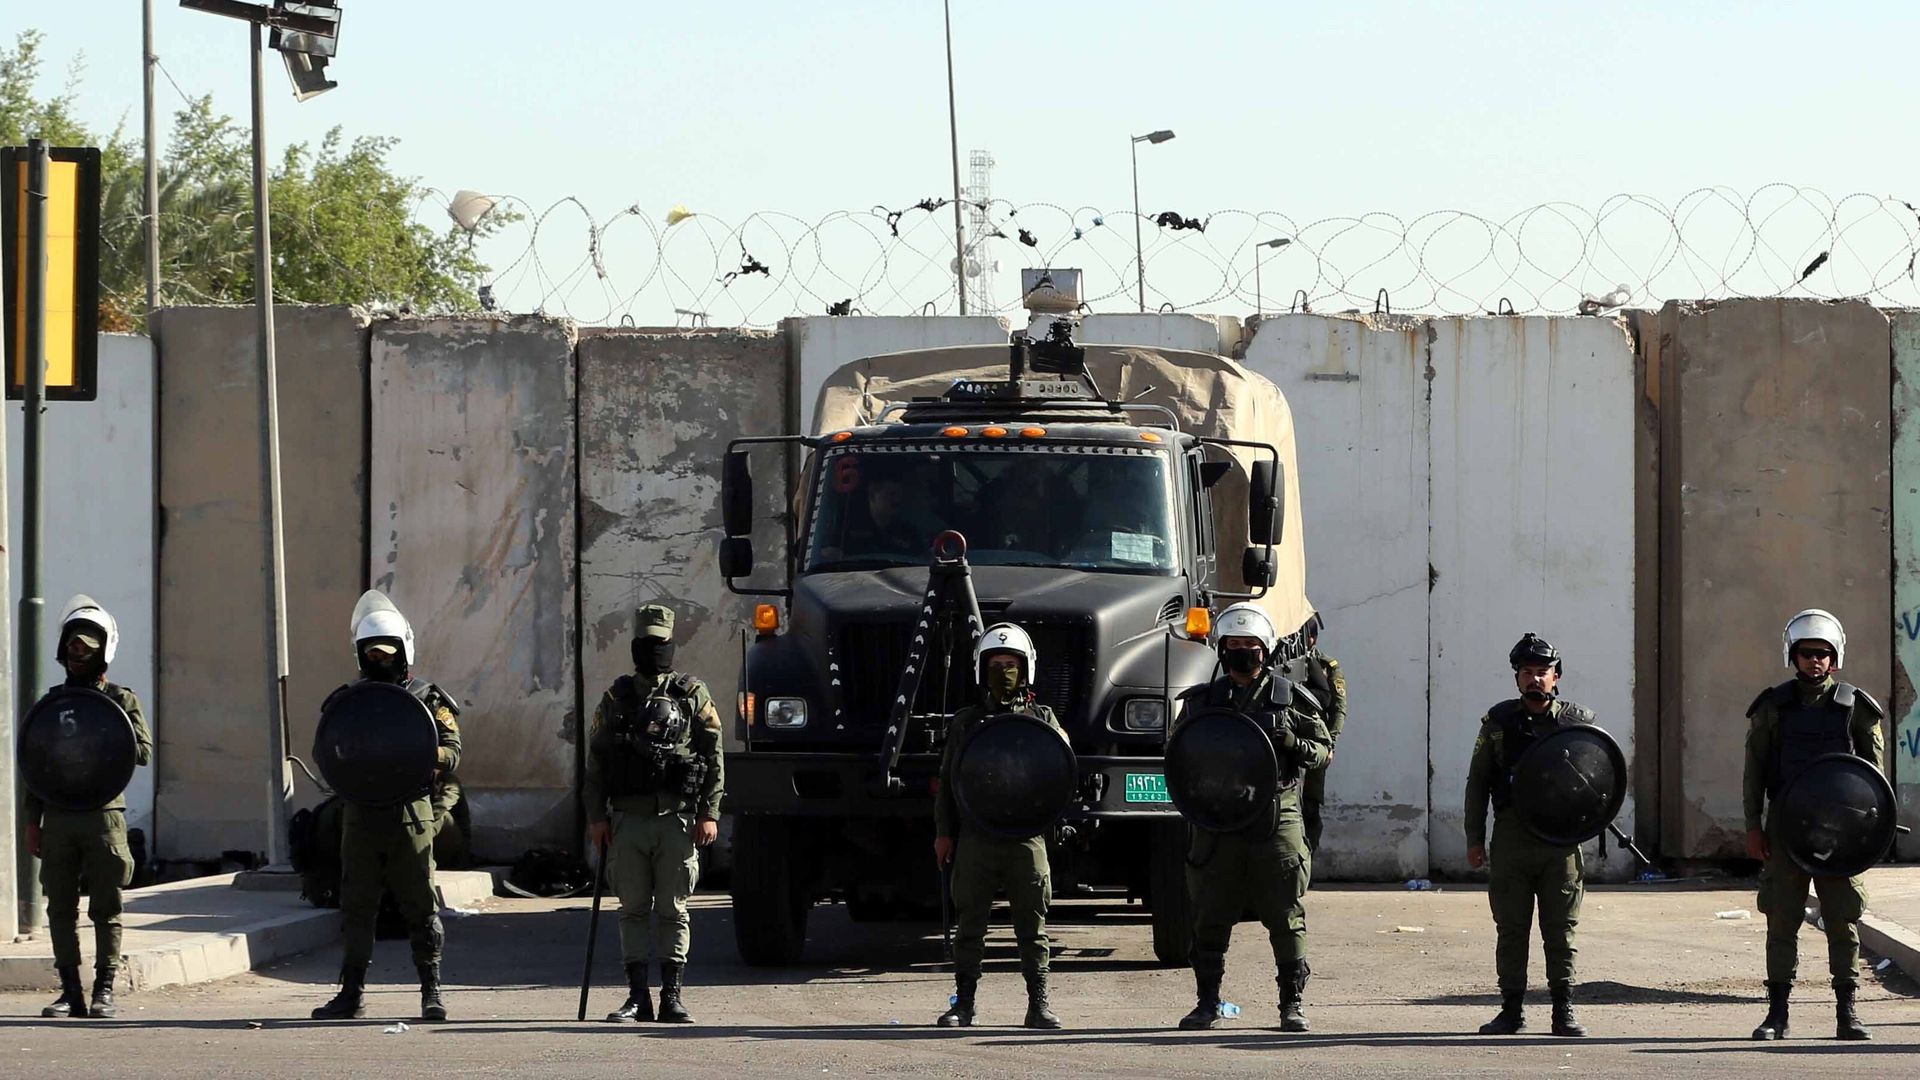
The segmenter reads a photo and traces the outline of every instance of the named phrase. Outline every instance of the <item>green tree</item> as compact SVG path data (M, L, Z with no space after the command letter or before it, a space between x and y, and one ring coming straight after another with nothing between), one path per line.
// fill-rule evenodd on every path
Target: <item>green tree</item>
M315 150L304 144L289 147L269 175L276 298L286 301L411 307L426 312L476 309L477 291L489 268L474 255L472 238L454 226L439 234L414 219L427 191L416 179L395 174L387 161L395 139L363 136L348 143L337 128ZM162 303L244 303L253 300L253 223L249 132L201 97L176 112L159 171L160 292ZM145 315L144 174L139 157L119 126L103 140L74 114L74 95L82 70L76 61L59 93L43 98L34 94L42 63L39 33L25 30L10 49L0 48L0 144L17 145L33 134L60 145L100 145L103 165L101 266L102 326L114 329L137 329ZM515 219L496 211L477 230L482 237Z

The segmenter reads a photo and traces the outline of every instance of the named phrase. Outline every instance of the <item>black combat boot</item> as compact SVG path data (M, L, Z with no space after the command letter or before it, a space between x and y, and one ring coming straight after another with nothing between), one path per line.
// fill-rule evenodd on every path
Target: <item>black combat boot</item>
M1183 1030L1210 1030L1219 1026L1220 1019L1219 1012L1221 1003L1219 994L1221 981L1220 975L1203 975L1195 971L1196 991L1196 1004L1193 1010L1180 1019L1178 1027Z
M1860 1041L1872 1039L1871 1032L1860 1023L1855 1010L1856 985L1850 982L1834 984L1837 1004L1837 1023L1836 1038L1845 1041Z
M367 969L366 964L343 967L341 975L342 988L338 994L327 1003L312 1010L311 1017L317 1020L334 1020L357 1019L365 1016L364 998L363 994Z
M42 1016L46 1018L66 1017L85 1018L88 1014L87 1000L77 965L61 966L57 969L61 983L61 992L58 998L42 1010Z
M977 974L956 974L954 999L948 1010L939 1016L936 1022L939 1027L970 1027L973 1023L975 1012L975 998L979 978Z
M649 963L645 961L626 962L625 968L629 985L629 996L621 1008L607 1015L607 1022L650 1022L655 1018L649 980Z
M96 969L96 977L92 988L91 1001L87 1011L89 1016L99 1018L110 1018L118 1014L114 1001L114 986L117 975L116 969Z
M1502 1008L1495 1018L1482 1025L1478 1030L1481 1035L1512 1035L1525 1030L1524 1006L1524 990L1506 990L1502 989Z
M683 964L664 960L660 964L662 980L658 1014L659 1021L669 1023L692 1023L693 1019L681 1003L681 996Z
M439 969L438 963L417 963L417 968L421 989L421 1009L420 1020L428 1022L440 1022L447 1020L447 1010L442 1000Z
M1588 1033L1575 1016L1571 994L1571 984L1562 982L1551 984L1552 1008L1551 1033L1556 1036L1571 1037L1583 1037Z
M1769 1009L1761 1024L1752 1031L1752 1039L1761 1041L1784 1040L1788 1035L1789 998L1792 982L1767 982Z
M1048 973L1043 971L1025 973L1028 998L1028 1007L1022 1026L1032 1029L1058 1030L1063 1024L1050 1007L1048 981Z
M1303 1012L1303 994L1311 973L1307 960L1298 960L1276 977L1280 995L1279 1008L1282 1019L1281 1029L1286 1032L1307 1032L1310 1026Z

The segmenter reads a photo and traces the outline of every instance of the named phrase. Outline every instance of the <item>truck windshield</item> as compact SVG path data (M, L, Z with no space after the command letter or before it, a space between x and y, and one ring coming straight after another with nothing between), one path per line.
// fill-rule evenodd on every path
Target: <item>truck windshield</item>
M1132 573L1168 573L1177 565L1167 459L1160 450L1124 445L1006 445L904 443L835 447L823 453L815 484L805 570L813 572L927 564L934 536L951 528L967 537L970 561L979 565L1043 566Z

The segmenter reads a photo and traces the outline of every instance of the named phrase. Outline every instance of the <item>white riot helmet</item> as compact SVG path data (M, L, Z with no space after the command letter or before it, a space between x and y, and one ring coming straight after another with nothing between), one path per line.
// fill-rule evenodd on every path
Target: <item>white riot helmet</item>
M1835 652L1833 668L1844 667L1845 632L1838 619L1824 609L1806 609L1795 615L1787 624L1783 632L1783 664L1788 667L1794 667L1793 649L1799 642L1807 640L1822 640L1831 644Z
M1279 636L1270 617L1256 604L1244 601L1227 607L1214 622L1212 642L1217 650L1224 640L1231 637L1249 637L1257 639L1263 646L1269 660L1273 657L1279 640Z
M352 615L351 630L357 663L363 642L381 638L397 639L401 642L403 660L410 669L414 661L414 636L409 623L399 610L387 596L378 590L367 590L357 602Z
M1013 652L1022 656L1026 665L1024 679L1029 686L1034 682L1037 669L1037 652L1028 634L1020 627L1011 623L1000 623L989 627L983 632L976 643L973 658L977 685L986 685L984 665L986 655L991 652Z
M117 624L113 616L86 594L77 594L69 600L61 619L58 645L63 647L71 634L73 624L79 622L97 627L104 637L99 643L103 663L110 665L113 661L117 650L118 638Z

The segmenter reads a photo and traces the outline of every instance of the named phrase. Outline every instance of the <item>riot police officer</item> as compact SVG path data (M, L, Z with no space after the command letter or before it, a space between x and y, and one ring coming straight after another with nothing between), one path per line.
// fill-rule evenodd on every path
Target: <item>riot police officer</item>
M583 796L595 846L609 849L612 881L620 900L619 933L630 995L608 1021L647 1021L655 1018L650 986L650 956L660 961L661 983L658 1018L663 1022L692 1023L682 1001L682 978L690 947L688 903L699 874L698 848L715 842L724 782L721 720L708 690L698 678L674 669L673 611L659 604L640 608L632 651L635 672L616 679L600 700L591 722Z
M1872 1037L1854 1012L1859 950L1858 924L1867 902L1862 877L1811 877L1790 859L1770 804L1800 769L1828 753L1851 753L1884 770L1881 706L1865 691L1834 678L1844 663L1845 633L1837 618L1822 609L1807 609L1794 616L1783 631L1784 661L1795 677L1761 692L1749 709L1743 787L1748 856L1763 862L1757 904L1767 918L1766 975L1769 1010L1751 1036L1757 1040L1784 1039L1788 1033L1788 1000L1797 969L1797 945L1810 885L1818 895L1837 1006L1837 1039L1864 1040Z
M1051 898L1051 876L1044 835L1021 840L999 838L975 827L962 816L954 792L954 771L965 743L987 718L1012 711L1033 716L1059 728L1052 710L1036 701L1032 685L1038 657L1029 635L1018 626L1004 622L985 629L974 650L974 671L983 699L954 713L947 730L936 798L934 851L940 867L952 866L951 889L955 928L953 951L956 990L953 1005L936 1020L941 1027L972 1026L990 911L997 889L1006 891L1029 1000L1024 1027L1056 1030L1063 1025L1049 1005L1049 944L1045 921Z
M113 996L122 943L122 888L130 883L135 866L129 850L123 793L118 793L96 810L53 809L30 791L24 795L24 820L28 850L41 859L40 875L61 995L41 1012L44 1017L112 1017L116 1012ZM151 756L151 740L136 693L105 678L118 649L117 624L111 614L85 595L70 600L62 617L56 657L67 673L64 686L93 688L113 699L131 720L136 744L136 764L147 765ZM78 932L79 900L84 882L95 935L95 978L89 1003L80 980L81 953Z
M364 982L372 959L376 922L383 892L390 890L407 927L421 990L421 1020L442 1021L448 1014L441 996L440 971L444 937L433 879L434 808L430 789L407 802L379 806L343 799L341 844L343 936L342 988L336 996L311 1012L315 1020L353 1019L364 1016ZM368 590L354 608L351 630L361 680L401 686L424 704L433 717L438 735L435 780L443 780L457 768L463 744L456 718L460 710L453 697L429 681L412 675L416 642L410 624L388 598L377 590ZM344 685L329 696L327 704L350 687Z
M1535 837L1512 811L1511 773L1516 762L1536 737L1560 725L1593 723L1594 713L1557 695L1563 658L1548 641L1530 632L1511 648L1508 658L1520 696L1494 705L1483 718L1473 751L1466 788L1465 823L1469 865L1477 869L1490 864L1489 901L1496 928L1496 970L1503 1005L1496 1017L1480 1027L1480 1034L1505 1035L1523 1031L1530 931L1537 905L1552 1003L1552 1034L1579 1038L1587 1033L1575 1016L1572 999L1576 929L1584 893L1583 860L1579 847L1554 845ZM1486 818L1489 801L1495 810L1491 854L1486 845Z
M1322 706L1322 718L1331 739L1327 763L1307 771L1302 783L1300 801L1309 852L1317 853L1323 829L1322 809L1325 799L1326 778L1346 719L1347 697L1345 674L1339 662L1319 649L1319 636L1325 625L1322 616L1316 612L1301 628L1299 635L1305 651L1280 666L1280 673L1297 685L1304 685Z
M1194 920L1190 958L1197 989L1197 1005L1178 1024L1185 1030L1217 1027L1225 957L1234 925L1250 905L1268 932L1276 963L1282 1029L1293 1033L1309 1030L1302 1000L1311 972L1307 957L1307 929L1303 899L1311 877L1311 860L1301 812L1300 789L1305 772L1326 765L1332 744L1314 696L1273 669L1280 638L1269 616L1253 603L1237 603L1224 610L1213 626L1213 639L1226 673L1184 694L1176 728L1196 709L1228 707L1253 717L1267 732L1280 766L1280 783L1270 810L1251 826L1229 834L1194 829L1188 859L1187 878Z

